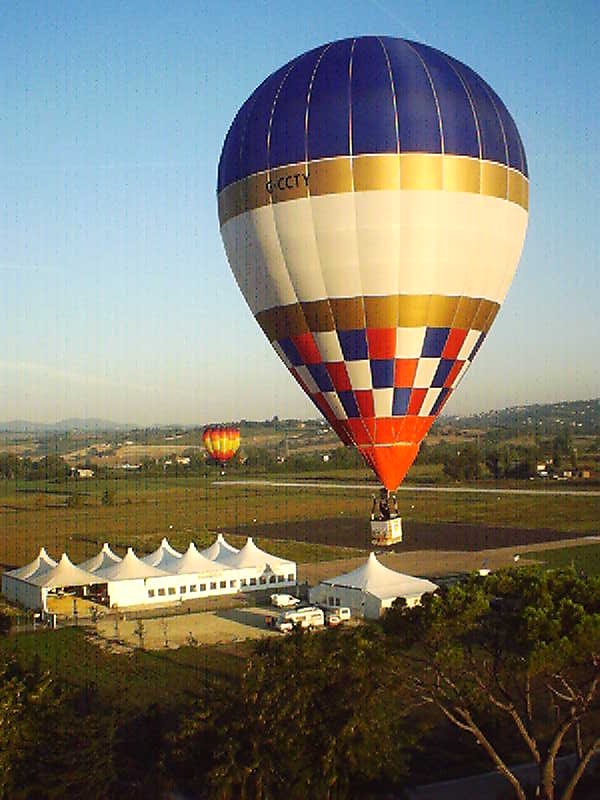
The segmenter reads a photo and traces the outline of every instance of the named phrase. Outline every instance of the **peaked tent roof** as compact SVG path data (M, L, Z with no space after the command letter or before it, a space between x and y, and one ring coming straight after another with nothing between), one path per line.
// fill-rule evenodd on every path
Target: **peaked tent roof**
M187 550L174 566L171 571L177 574L217 574L225 571L226 567L219 563L208 558L198 551L193 542L189 546Z
M157 549L148 555L140 559L145 563L169 572L174 570L176 566L176 562L181 558L182 554L174 549L170 544L165 536Z
M56 588L87 585L104 582L98 576L83 570L73 564L69 559L66 553L63 553L59 562L48 571L35 577L32 576L27 579L29 583L46 588Z
M154 567L138 558L131 547L130 547L121 561L98 570L96 574L108 581L112 581L134 579L140 579L152 577L163 577L168 574L164 570Z
M98 554L79 564L79 568L88 572L96 573L96 571L112 565L121 561L121 558L113 552L107 543L104 543L102 548Z
M262 569L267 565L273 570L282 565L289 565L294 563L288 560L282 559L268 553L257 547L253 541L252 537L248 537L247 542L239 552L235 553L224 553L218 557L218 561L223 564L235 568L258 568Z
M240 551L227 542L224 537L223 534L219 533L214 543L207 548L199 552L207 558L213 561L219 559L222 554L229 553L234 554Z
M360 589L369 593L381 599L392 597L412 597L434 591L439 587L431 581L400 573L386 567L378 561L374 553L371 553L369 557L361 566L354 570L331 579L321 581L322 584Z
M27 580L33 577L40 576L44 574L57 565L56 561L49 557L44 547L42 547L37 557L31 562L17 569L6 572L6 574L16 578Z

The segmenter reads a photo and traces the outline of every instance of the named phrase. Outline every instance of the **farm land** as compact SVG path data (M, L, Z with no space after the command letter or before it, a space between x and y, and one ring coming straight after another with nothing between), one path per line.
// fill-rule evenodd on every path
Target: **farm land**
M224 474L203 455L201 428L112 429L75 427L0 433L0 536L0 568L13 567L33 558L43 545L55 557L66 551L75 563L93 555L106 540L121 554L130 545L141 555L154 549L165 535L179 549L193 541L201 548L211 543L216 532L223 532L238 546L250 535L271 553L313 565L360 555L369 549L369 511L377 484L353 449L343 448L324 421L273 420L261 422L241 422L242 447ZM405 535L397 554L420 554L418 574L439 574L439 556L433 568L427 563L436 552L476 553L496 548L514 548L599 534L600 400L507 410L469 418L440 419L435 424L397 497ZM547 460L567 466L574 462L589 480L516 480L513 474L520 460L529 462ZM450 479L455 457L475 452L478 465L477 479ZM94 477L77 479L66 475L79 468L91 469ZM492 476L497 461L503 461L504 478Z
M249 534L263 547L282 557L291 557L299 563L315 562L351 556L353 550L369 549L368 515L374 486L348 490L338 488L259 484L237 485L210 473L200 479L195 477L149 478L134 475L124 480L108 481L91 480L43 486L22 488L9 481L0 482L0 563L12 567L32 559L43 545L55 556L66 550L73 561L81 561L94 554L105 541L121 553L130 545L139 553L151 552L165 535L176 548L186 547L193 540L200 548L210 545L216 532L223 532L238 546ZM403 518L405 537L399 551L452 549L469 551L598 535L600 498L593 493L527 494L427 491L415 487L398 493L399 510Z
M30 561L43 545L55 559L65 550L75 563L95 554L106 540L120 555L131 545L140 556L153 550L164 536L180 551L193 540L200 549L210 544L218 531L239 548L250 534L262 549L298 561L299 580L311 582L357 567L369 550L369 510L377 487L364 467L349 460L335 464L336 443L327 430L298 428L283 435L268 425L258 427L245 438L245 462L230 466L224 474L200 457L199 431L139 433L137 443L109 446L110 455L98 455L109 434L30 436L13 445L21 456L40 459L59 456L67 465L93 468L94 477L41 476L36 480L15 477L0 479L0 570ZM415 464L397 499L404 529L404 542L378 557L389 567L411 574L441 579L487 567L491 569L512 565L517 554L521 563L538 562L552 568L572 565L579 571L600 575L600 500L597 483L483 478L475 481L449 481L442 464L434 459ZM223 690L235 691L255 654L255 640L242 638L203 640L201 631L209 615L214 622L252 611L242 608L193 609L190 617L154 610L155 619L110 615L101 620L78 618L78 623L55 631L36 630L0 638L0 650L30 670L45 671L76 692L95 697L103 707L116 709L126 732L131 715L144 727L157 717L167 727L177 715ZM428 443L429 451L442 444L458 449L485 437L485 428L437 431ZM449 769L463 770L462 762L453 767L452 735L442 730L434 746L441 759L439 777L445 777ZM596 434L583 434L570 441L594 467L597 447ZM197 453L192 469L163 462ZM511 446L531 446L531 436L515 436ZM190 636L174 642L176 625L187 631L189 619ZM143 463L141 470L121 470L119 463ZM160 637L164 627L165 644L152 641L151 632ZM472 770L476 753L469 752L465 761ZM330 454L332 463L323 461L322 454ZM429 761L423 774L431 775Z

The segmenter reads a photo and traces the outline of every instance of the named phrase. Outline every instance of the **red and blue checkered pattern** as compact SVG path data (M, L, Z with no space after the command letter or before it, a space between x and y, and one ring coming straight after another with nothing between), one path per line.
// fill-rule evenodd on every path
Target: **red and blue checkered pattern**
M400 441L420 442L465 372L483 342L486 333L476 330L425 326L418 328L374 328L308 333L281 339L274 343L275 348L298 382L343 439L358 444L385 444Z

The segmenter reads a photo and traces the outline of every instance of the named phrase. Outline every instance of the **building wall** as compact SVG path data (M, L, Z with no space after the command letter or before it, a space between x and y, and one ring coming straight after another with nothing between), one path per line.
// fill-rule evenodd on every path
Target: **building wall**
M160 606L205 597L235 594L239 592L291 589L297 585L297 568L294 562L279 565L274 573L269 567L233 568L211 574L170 575L143 579L135 579L107 581L107 591L110 607L124 608L134 606ZM46 590L22 580L2 574L2 593L11 601L33 609L44 609Z
M368 619L378 619L397 597L380 598L366 591L346 587L334 586L323 583L309 589L309 602L334 607L338 605L350 607L353 617L364 617ZM405 597L408 606L412 607L420 602L420 596Z
M295 587L295 568L292 581L287 580L292 571L283 575L266 574L257 569L232 569L211 574L172 575L142 579L111 581L108 584L109 606L122 608L141 605L156 606L202 598L234 594L247 591ZM271 582L273 576L276 580Z
M19 604L26 608L38 610L44 609L44 604L46 592L40 587L6 574L2 575L2 593L6 596L9 601Z
M297 575L296 564L291 563L281 567L272 572L270 568L246 568L235 570L239 574L241 585L241 591L248 591L294 587L297 582Z
M364 595L365 599L364 616L369 619L376 619L380 618L386 606L383 604L387 603L389 607L395 598L388 598L383 600L365 591Z
M364 616L365 606L365 595L360 589L354 588L334 586L321 583L316 586L309 589L309 601L330 607L340 606L349 607L353 617L360 617Z

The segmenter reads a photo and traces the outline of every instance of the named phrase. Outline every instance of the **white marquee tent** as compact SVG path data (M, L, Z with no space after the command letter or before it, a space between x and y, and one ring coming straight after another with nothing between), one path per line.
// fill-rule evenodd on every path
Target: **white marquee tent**
M87 594L87 587L95 586L94 594L112 607L151 606L266 588L268 584L276 584L280 587L289 587L296 583L296 566L294 562L278 558L259 549L250 537L242 550L231 547L220 534L207 551L199 552L192 542L183 555L173 548L165 538L154 552L140 559L130 547L122 559L105 543L99 553L75 567L64 554L59 564L50 558L43 548L33 562L2 575L2 591L11 600L29 608L46 608L46 596L49 591L83 586L81 593ZM218 561L205 556L208 551L218 554Z
M177 574L189 574L218 575L227 572L227 568L221 564L211 560L198 551L193 542L189 544L187 551L183 554L175 565L172 571Z
M57 562L48 555L44 547L42 547L37 557L31 562L24 566L11 571L4 574L3 578L8 576L25 579L35 574L41 574L56 566Z
M3 573L2 578L2 592L10 601L19 603L29 608L43 608L42 589L35 583L35 579L46 574L53 568L57 566L57 562L49 557L46 550L42 547L37 557L31 562L19 568Z
M380 617L385 609L390 607L396 598L403 597L410 607L418 603L424 594L436 591L438 587L431 581L400 573L386 567L378 561L373 552L368 559L355 570L321 582L309 590L310 602L331 606L346 606L350 608L354 616L362 616L373 619Z
M102 579L95 576L91 573L85 571L71 562L66 553L63 553L58 563L42 574L28 577L29 582L47 589L57 589L84 586L88 586L101 583Z
M37 558L25 567L4 574L2 583L3 591L7 598L30 608L47 609L47 598L49 593L59 590L67 590L82 586L84 596L89 586L104 582L99 578L71 563L66 553L63 553L58 563L49 558L43 548Z
M107 543L104 543L103 547L97 555L90 558L78 565L80 569L94 573L101 569L115 564L121 561L121 558L112 551Z
M276 557L257 547L252 538L248 537L246 544L237 552L230 552L223 549L217 558L217 562L239 571L242 576L241 580L248 581L244 585L251 589L263 587L268 584L276 584L280 586L290 586L296 584L297 574L295 562Z
M166 576L166 572L145 562L137 556L130 546L125 555L120 561L106 566L96 571L96 574L102 577L108 582L112 582L145 579L149 578Z
M173 548L164 536L158 548L150 554L141 558L144 562L169 572L175 569L182 554Z
M207 548L201 551L202 555L211 560L217 560L219 556L225 553L236 553L240 551L227 542L224 537L223 534L219 533L215 542Z

